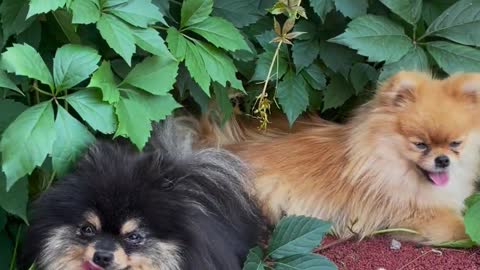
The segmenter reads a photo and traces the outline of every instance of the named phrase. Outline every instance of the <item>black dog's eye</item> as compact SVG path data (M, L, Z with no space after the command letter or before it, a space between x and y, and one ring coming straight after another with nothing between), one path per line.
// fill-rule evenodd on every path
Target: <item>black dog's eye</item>
M96 232L96 228L92 225L88 224L80 227L79 232L81 236L86 237L91 237L95 236Z
M139 244L144 240L144 236L138 233L131 233L127 235L125 240L130 244Z
M456 148L460 146L462 142L460 141L454 141L452 142L448 145L452 148Z
M417 149L422 150L426 150L428 149L428 145L426 143L420 142L414 142L416 143L412 143L416 146Z
M164 183L163 181L162 186L163 190L169 190L173 189L175 184L174 181L173 181L169 179L164 179Z

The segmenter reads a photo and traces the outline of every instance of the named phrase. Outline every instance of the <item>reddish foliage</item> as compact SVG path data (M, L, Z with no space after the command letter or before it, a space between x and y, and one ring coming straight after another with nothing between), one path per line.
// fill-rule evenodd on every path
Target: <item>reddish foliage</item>
M433 270L476 270L480 269L480 248L464 250L465 249L452 249L425 247L419 247L412 243L404 242L399 250L392 250L390 247L392 238L385 236L381 236L359 242L354 240L336 244L327 249L319 251L319 253L329 258L337 265L339 270ZM336 239L328 237L324 240L323 245L331 243Z

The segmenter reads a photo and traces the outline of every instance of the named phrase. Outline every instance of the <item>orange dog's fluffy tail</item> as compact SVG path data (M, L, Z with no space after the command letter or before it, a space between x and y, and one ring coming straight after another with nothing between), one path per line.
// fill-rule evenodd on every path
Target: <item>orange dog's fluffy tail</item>
M274 112L270 117L270 122L266 131L259 129L259 120L249 116L237 114L232 117L222 125L217 117L211 117L215 114L204 115L196 122L191 120L197 131L200 146L226 146L243 142L268 140L290 134L310 129L313 127L321 127L331 124L331 123L313 114L302 116L291 126L290 126L286 117L282 114L278 112Z

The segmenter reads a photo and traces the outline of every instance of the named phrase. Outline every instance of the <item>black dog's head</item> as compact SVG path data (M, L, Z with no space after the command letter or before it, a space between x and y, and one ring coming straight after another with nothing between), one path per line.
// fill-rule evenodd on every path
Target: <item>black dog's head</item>
M211 269L217 269L215 265L241 265L241 261L258 236L258 217L255 206L249 199L246 191L247 183L241 180L244 176L239 162L228 154L214 150L195 152L177 158L163 148L140 153L127 145L115 143L97 143L78 164L75 170L43 195L34 205L34 212L20 264L26 268L35 260L38 269L95 269L117 270L124 269L189 269L189 263L196 262L211 265ZM235 245L231 251L224 250L228 243ZM225 258L216 259L211 256L225 256Z

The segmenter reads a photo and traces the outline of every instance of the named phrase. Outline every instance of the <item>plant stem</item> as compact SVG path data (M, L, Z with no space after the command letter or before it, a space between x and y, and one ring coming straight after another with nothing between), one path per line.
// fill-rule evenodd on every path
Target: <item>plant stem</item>
M346 238L342 238L334 241L328 244L322 246L315 250L318 251L323 251L330 248L334 246L345 242L350 240L352 238L350 237Z
M37 92L36 90L35 95L36 104L39 104L40 102L40 98L38 90Z
M260 95L260 97L265 97L266 95L266 91L268 84L268 83L270 80L271 75L273 68L274 65L279 53L281 46L283 43L284 42L280 41L276 49L271 63L267 74L267 78L266 79L263 87L262 92Z
M187 35L182 33L183 36L188 39L195 43L199 42L198 41L198 40Z
M372 235L383 234L383 233L400 232L405 232L415 234L419 234L418 232L410 229L402 228L393 228L389 229L379 230L372 233Z
M167 31L168 29L168 28L160 26L153 26L154 29L162 30Z
M10 264L9 270L14 270L15 263L15 259L17 256L17 251L19 243L20 236L20 232L22 227L22 225L19 225L16 236L15 245L12 258Z
M38 92L43 94L46 95L50 96L54 96L54 95L50 93L40 89L37 84L36 82L32 85L32 89L34 89L37 93L38 95Z
M417 40L416 39L416 32L417 28L416 25L414 25L413 30L413 41L415 45L416 43Z
M64 102L64 107L67 112L68 112L69 106L67 101L65 99ZM65 96L68 96L68 91L66 88L65 92Z

